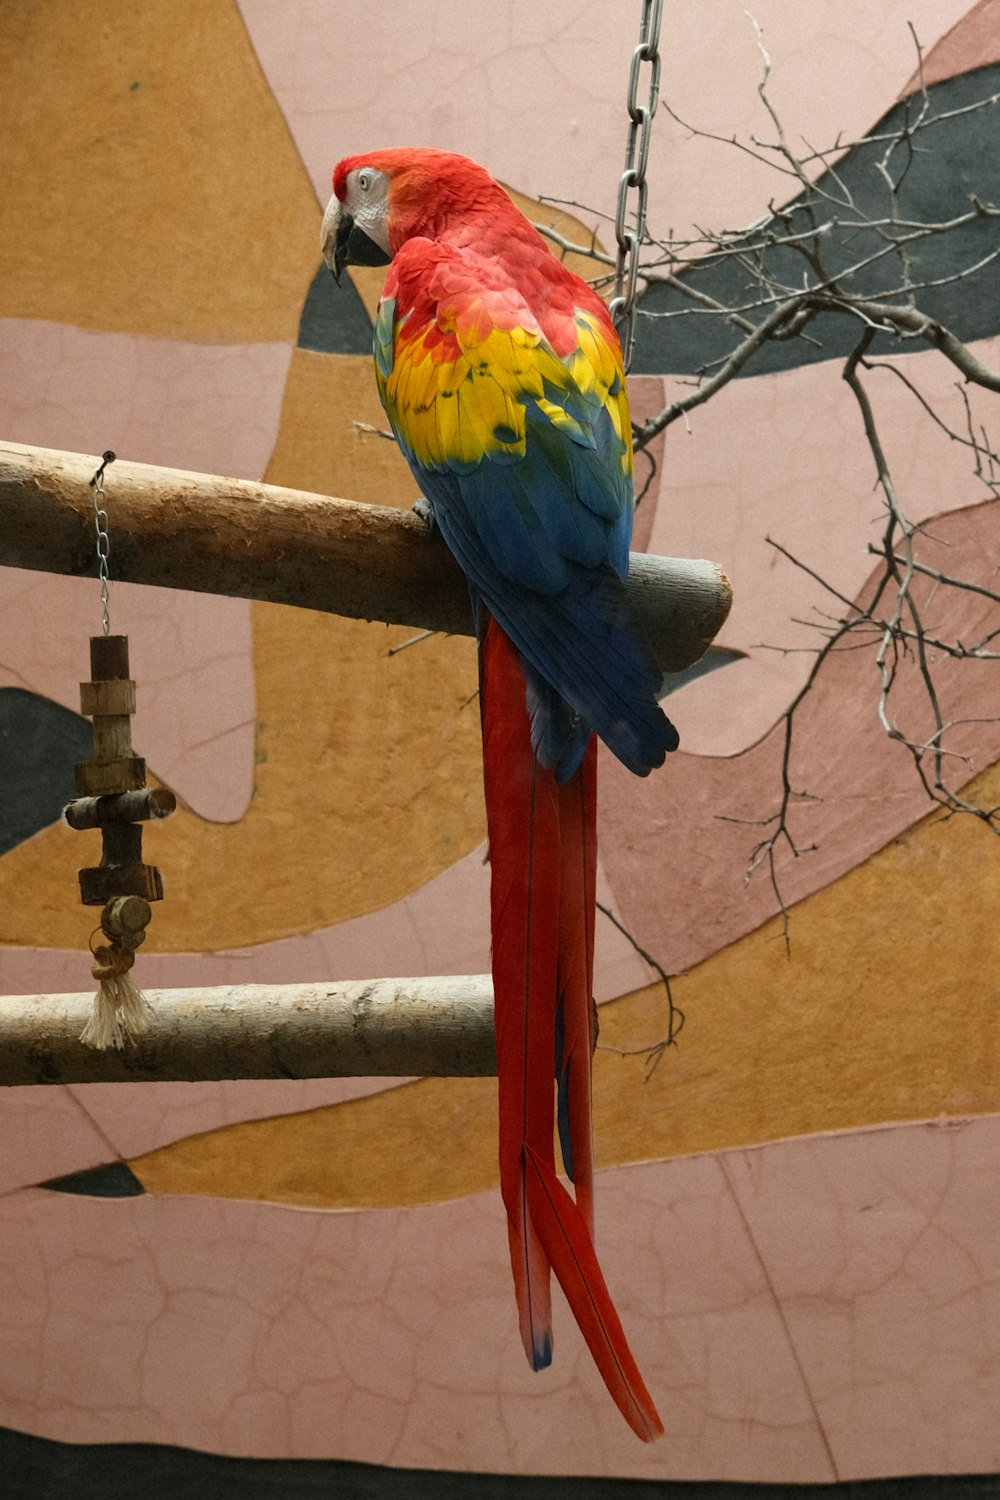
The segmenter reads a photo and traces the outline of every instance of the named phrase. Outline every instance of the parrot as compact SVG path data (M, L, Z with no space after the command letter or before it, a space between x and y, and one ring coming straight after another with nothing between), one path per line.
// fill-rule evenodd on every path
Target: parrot
M551 1274L553 1270L609 1391L632 1430L646 1442L663 1434L662 1423L629 1347L598 1261L594 1239L591 1071L596 1032L593 979L596 900L596 738L632 772L644 777L678 746L678 733L657 702L662 675L629 610L625 590L633 512L632 433L620 343L603 298L561 261L499 183L469 157L430 148L391 148L346 157L337 164L320 234L323 258L338 280L347 264L388 267L373 329L374 376L389 423L422 493L416 509L446 542L467 578L478 645L484 788L491 880L490 911L499 1105L499 1169L521 1337L531 1367L542 1370L552 1360ZM556 1174L555 1134L573 1193Z

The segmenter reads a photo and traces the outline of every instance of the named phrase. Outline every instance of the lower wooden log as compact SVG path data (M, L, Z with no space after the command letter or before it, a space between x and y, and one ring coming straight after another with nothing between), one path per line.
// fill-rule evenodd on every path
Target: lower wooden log
M0 997L0 1085L18 1085L372 1076L487 1076L496 1074L492 985L489 975L283 985L249 985L145 992L157 1013L153 1030L125 1052L96 1052L82 1045L78 1039L92 1011L93 993Z

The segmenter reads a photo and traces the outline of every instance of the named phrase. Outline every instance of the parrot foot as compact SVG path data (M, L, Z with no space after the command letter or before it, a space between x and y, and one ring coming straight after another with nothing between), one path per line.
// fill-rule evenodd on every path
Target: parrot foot
M414 503L412 508L414 512L425 524L430 534L436 530L436 522L431 504L425 497L421 496Z

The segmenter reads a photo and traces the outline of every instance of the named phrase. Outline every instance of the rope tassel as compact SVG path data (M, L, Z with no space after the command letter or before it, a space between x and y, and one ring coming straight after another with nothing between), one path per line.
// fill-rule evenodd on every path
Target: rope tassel
M131 978L130 971L134 963L135 950L145 939L145 929L152 915L150 905L139 896L115 897L107 903L102 914L101 928L109 943L90 947L95 960L91 974L99 982L92 1014L79 1038L85 1045L100 1050L114 1049L121 1050L147 1032L155 1020L153 1007Z

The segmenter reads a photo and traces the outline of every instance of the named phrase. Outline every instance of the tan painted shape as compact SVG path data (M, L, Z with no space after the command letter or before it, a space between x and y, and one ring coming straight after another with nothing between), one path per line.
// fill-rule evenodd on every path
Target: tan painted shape
M967 1115L995 1111L1000 1073L1000 1033L996 1025L996 975L1000 970L1000 864L995 838L975 820L931 815L829 888L804 900L791 913L791 953L787 957L776 919L675 980L675 997L688 1016L679 1048L663 1057L647 1082L644 1049L665 1031L663 994L658 985L601 1008L602 1046L595 1063L595 1133L600 1165L691 1154L822 1132L847 1130L918 1118ZM496 1183L495 1083L491 1080L428 1080L307 1114L244 1124L185 1140L130 1163L150 1192L195 1193L342 1208L411 1205L482 1191ZM970 785L972 800L1000 804L1000 763Z
M293 354L285 389L276 445L263 478L267 482L311 492L401 508L411 507L420 491L394 440L376 435L389 429L378 395L371 355L330 355L297 348Z
M118 0L91 0L85 5L40 5L34 0L11 0L0 9L0 54L4 59L0 130L4 143L4 191L0 199L0 315L67 322L83 328L225 342L294 341L306 292L319 263L320 210L316 195L232 0L152 0L129 6Z
M351 1208L414 1205L457 1198L496 1183L496 1080L482 1079L424 1080L346 1104L273 1119L247 1122L181 1140L128 1163L148 1192L205 1195L323 1207Z
M412 637L413 631L284 607L255 603L252 616L257 705L255 785L250 807L239 823L223 826L205 822L183 806L173 818L146 831L145 857L162 868L167 899L150 928L148 947L156 952L210 952L258 944L342 922L398 901L459 860L485 838L479 721L475 699L475 648L471 639L437 637L391 657L388 648ZM279 440L266 478L320 492L410 504L415 488L395 445L356 429L354 418L377 425L381 411L368 357L337 357L295 351L286 389ZM0 860L0 908L5 942L31 947L84 948L95 917L77 904L75 870L97 858L96 839L56 823ZM155 771L156 744L136 745Z

